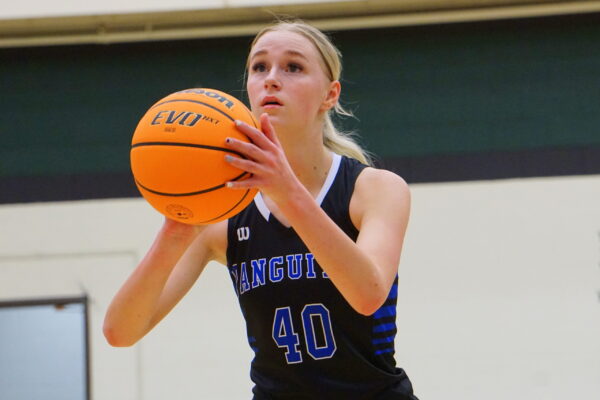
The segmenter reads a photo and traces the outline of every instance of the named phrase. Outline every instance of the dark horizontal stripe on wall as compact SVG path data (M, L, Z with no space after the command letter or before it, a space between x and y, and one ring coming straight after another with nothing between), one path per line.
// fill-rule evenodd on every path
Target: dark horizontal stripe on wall
M555 149L541 149L524 151L498 152L452 155L432 155L420 157L388 158L378 161L378 166L391 170L402 176L408 183L425 183L482 180L516 178L600 174L600 147L590 147ZM140 197L130 171L121 173L87 174L62 176L10 177L0 178L0 204L94 199Z
M132 174L129 172L104 173L73 175L39 176L27 177L8 177L0 178L0 204L76 200L135 197L140 196L133 180Z
M539 149L469 154L441 155L431 155L420 157L386 158L377 163L378 166L391 170L402 176L409 183L425 183L480 180L537 177L600 174L600 146L594 147Z

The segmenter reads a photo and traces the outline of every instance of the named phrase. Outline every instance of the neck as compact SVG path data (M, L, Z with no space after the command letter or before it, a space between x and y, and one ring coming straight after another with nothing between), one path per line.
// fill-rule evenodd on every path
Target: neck
M280 136L278 130L278 136L284 150L289 163L298 179L315 198L317 196L326 178L331 166L332 158L332 152L323 145L321 132L310 134L310 132L302 132L307 135L299 134L288 134L288 132L283 132Z

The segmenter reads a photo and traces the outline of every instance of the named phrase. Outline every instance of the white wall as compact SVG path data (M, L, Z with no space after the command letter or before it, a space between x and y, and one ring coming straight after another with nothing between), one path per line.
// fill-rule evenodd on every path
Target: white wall
M530 179L450 184L417 185L413 187L414 209L400 274L400 322L399 358L406 365L424 399L476 399L494 400L517 399L597 399L600 394L600 262L600 176L589 177Z
M400 271L397 353L398 364L407 370L421 399L469 400L596 399L600 393L600 305L597 294L600 289L600 176L413 185L413 210ZM93 400L223 399L250 398L249 365L252 355L247 344L242 318L225 268L212 263L186 298L157 328L132 349L113 349L105 343L101 330L102 319L110 299L148 247L162 219L141 199L129 199L0 206L0 301L37 298L89 295L90 301L92 386Z
M49 17L108 14L153 12L187 10L198 10L243 7L270 6L296 4L319 3L326 1L320 0L168 0L132 0L128 1L114 0L93 1L69 0L52 1L42 0L22 0L20 1L1 1L0 6L0 19ZM328 3L347 0L327 0Z
M128 199L0 206L0 301L87 295L90 299L90 308L92 395L94 400L151 400L203 398L212 399L245 399L251 388L248 376L251 352L247 345L244 325L226 268L215 263L208 266L194 289L162 324L133 348L113 348L106 344L102 332L102 320L112 297L147 249L162 221L161 217L142 200Z

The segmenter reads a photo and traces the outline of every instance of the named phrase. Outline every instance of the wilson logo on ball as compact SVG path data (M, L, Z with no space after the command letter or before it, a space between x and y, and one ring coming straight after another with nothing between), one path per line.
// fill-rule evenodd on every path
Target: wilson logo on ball
M221 94L221 93L215 91L200 89L189 89L178 92L183 94L188 93L203 95L213 99L215 99L229 109L230 109L234 106L234 102Z

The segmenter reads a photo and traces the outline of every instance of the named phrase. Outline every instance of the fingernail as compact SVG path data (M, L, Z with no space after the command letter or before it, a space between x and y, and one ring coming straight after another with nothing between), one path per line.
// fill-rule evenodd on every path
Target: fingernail
M231 138L227 137L229 138L226 138L226 143L231 143Z
M230 155L226 155L225 158L226 161L229 162L233 160L233 156Z
M224 185L228 188L232 188L233 187L233 183L232 182L228 182Z
M243 123L239 120L235 120L234 122L236 126L239 126Z

